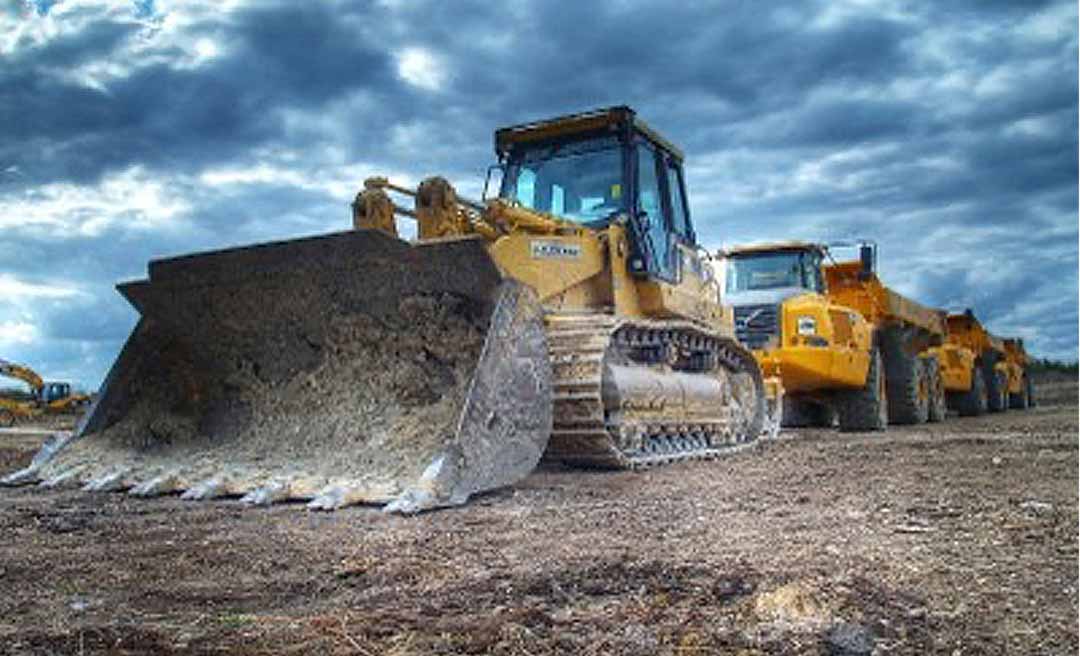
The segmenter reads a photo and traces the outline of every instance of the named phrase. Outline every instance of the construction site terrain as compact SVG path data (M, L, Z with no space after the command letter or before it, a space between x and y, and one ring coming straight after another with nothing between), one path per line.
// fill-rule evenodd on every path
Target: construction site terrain
M400 518L362 506L324 515L291 503L252 510L229 500L196 503L168 497L150 501L74 490L0 489L0 654L274 653L411 654L710 654L1064 654L1077 652L1078 385L1075 378L1038 381L1037 408L868 433L843 434L823 429L785 431L781 438L712 462L693 462L642 472L586 472L546 466L511 488L483 495L459 509ZM0 432L0 475L26 465L44 434L23 429Z

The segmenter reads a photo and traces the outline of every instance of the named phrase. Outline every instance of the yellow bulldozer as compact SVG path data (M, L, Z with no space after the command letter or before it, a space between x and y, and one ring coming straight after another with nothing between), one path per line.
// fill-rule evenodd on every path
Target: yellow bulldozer
M943 420L946 412L946 396L935 348L944 343L945 325L940 313L908 299L883 284L876 274L877 248L871 241L830 244L791 242L736 247L724 250L726 291L725 301L733 306L738 339L754 351L765 375L780 377L785 392L782 423L786 426L829 426L838 421L841 430L880 430L890 423L909 424ZM833 251L856 248L859 258L835 261Z
M30 387L30 397L26 399L10 398L0 396L0 426L12 426L18 420L30 419L45 413L53 414L76 413L84 409L91 399L88 395L73 392L70 382L46 381L34 370L27 366L0 359L0 375L24 382Z
M779 399L778 381L764 379L751 353L740 345L690 220L680 151L625 107L616 107L500 129L494 134L501 178L497 195L480 203L459 198L446 179L429 177L415 189L369 178L353 204L354 229L332 234L150 261L148 279L118 285L142 316L109 373L96 402L72 438L45 444L29 467L4 479L7 485L81 483L87 490L126 490L135 495L175 493L194 499L236 495L251 505L298 499L319 510L363 503L405 513L463 503L475 493L515 483L545 458L584 467L639 468L718 455L739 448L770 429L768 399ZM416 219L419 239L411 243L398 238L397 223L402 216Z

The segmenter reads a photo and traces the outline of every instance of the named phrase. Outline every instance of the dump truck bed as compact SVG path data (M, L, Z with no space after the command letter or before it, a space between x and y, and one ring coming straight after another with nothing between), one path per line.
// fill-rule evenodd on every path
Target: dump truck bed
M915 329L927 339L929 345L937 345L943 341L946 330L945 322L940 311L922 305L885 286L875 273L863 273L859 262L844 262L824 267L829 294L835 301L858 311L875 326L898 325Z
M993 352L1002 357L1006 354L1005 340L994 335L985 329L969 310L964 313L950 314L947 318L947 325L950 342L970 349L975 353L980 354L987 352Z

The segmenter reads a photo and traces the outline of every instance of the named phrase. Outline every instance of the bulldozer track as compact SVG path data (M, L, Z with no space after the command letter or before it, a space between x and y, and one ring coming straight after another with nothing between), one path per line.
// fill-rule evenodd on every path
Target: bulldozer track
M734 371L730 347L723 338L708 335L692 324L672 324L620 320L610 315L591 314L587 315L558 315L547 317L547 332L553 375L554 425L545 458L578 467L639 470L689 460L713 459L751 446L756 435L739 435L732 406L719 407L716 419L699 421L664 420L644 421L613 419L605 407L603 391L605 365L616 351L635 360L646 350L672 344L695 347L697 360L693 361L704 376L722 366ZM634 361L643 367L650 363Z

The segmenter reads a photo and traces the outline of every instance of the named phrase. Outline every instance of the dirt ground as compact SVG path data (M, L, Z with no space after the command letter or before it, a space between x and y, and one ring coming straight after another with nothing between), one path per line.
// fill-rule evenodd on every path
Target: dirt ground
M710 654L1076 654L1078 646L1078 422L1076 380L1043 385L1039 396L1059 404L876 434L843 435L825 430L801 430L718 461L690 463L641 473L580 472L546 466L513 488L483 496L464 508L403 518L360 507L322 515L293 504L253 510L229 501L137 500L122 494L88 494L76 490L0 489L0 654L278 653L405 654ZM0 473L26 465L41 435L0 433Z

